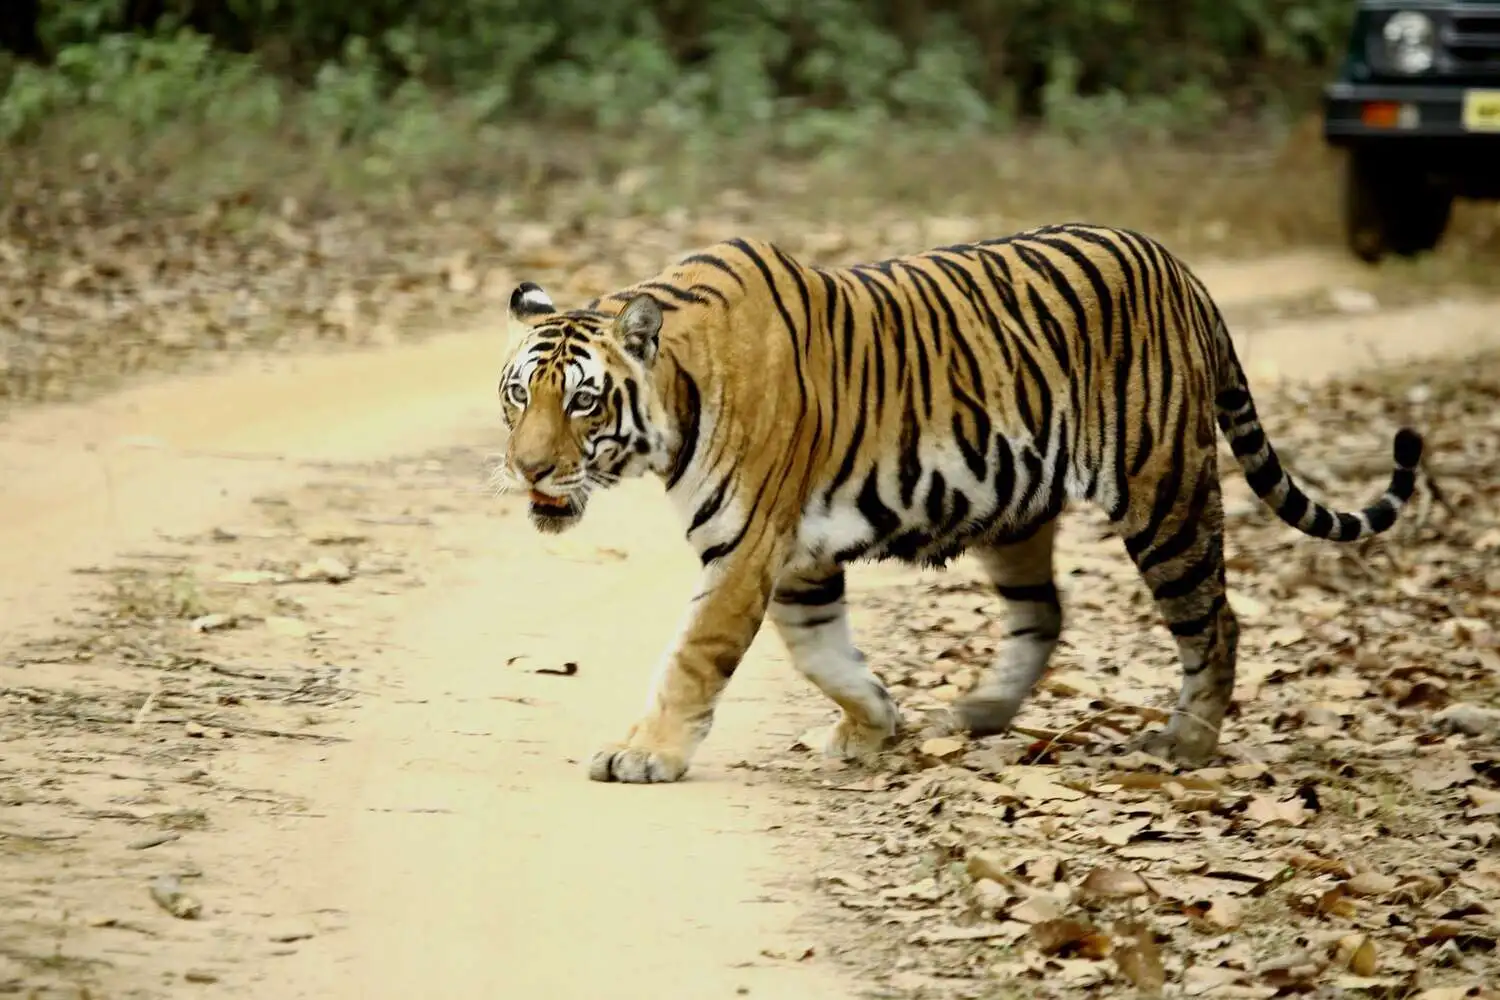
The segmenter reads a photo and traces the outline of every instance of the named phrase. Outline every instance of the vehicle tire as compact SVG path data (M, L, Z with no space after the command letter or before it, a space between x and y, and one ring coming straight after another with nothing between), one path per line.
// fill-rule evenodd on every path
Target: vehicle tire
M1369 263L1376 263L1388 253L1409 257L1433 249L1439 241L1449 221L1453 197L1450 191L1430 180L1421 169L1365 150L1352 149L1346 160L1345 189L1345 226L1347 244L1356 256Z

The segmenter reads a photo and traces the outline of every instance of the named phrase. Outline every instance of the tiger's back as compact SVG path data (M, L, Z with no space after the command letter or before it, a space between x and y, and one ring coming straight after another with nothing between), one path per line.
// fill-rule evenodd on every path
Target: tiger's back
M1287 522L1312 535L1346 541L1387 529L1412 491L1421 440L1409 430L1397 435L1397 468L1385 495L1358 514L1335 512L1312 502L1285 473L1263 433L1221 316L1202 284L1160 244L1136 233L1101 226L1065 225L868 264L812 268L766 243L735 239L690 256L660 276L590 304L578 316L616 316L616 336L649 328L653 345L637 391L658 401L668 427L656 463L704 565L704 579L683 634L668 658L648 714L626 742L595 757L594 777L663 781L679 775L711 717L714 700L765 616L778 628L798 667L845 710L828 749L845 757L868 753L894 732L895 708L851 642L843 599L843 565L887 557L935 565L974 552L1006 606L1011 629L994 666L958 708L963 724L976 736L1004 730L1045 668L1063 624L1051 568L1055 519L1069 499L1097 502L1116 525L1179 644L1185 674L1176 714L1147 748L1197 761L1213 750L1232 686L1238 627L1226 603L1215 425L1224 431L1254 488Z

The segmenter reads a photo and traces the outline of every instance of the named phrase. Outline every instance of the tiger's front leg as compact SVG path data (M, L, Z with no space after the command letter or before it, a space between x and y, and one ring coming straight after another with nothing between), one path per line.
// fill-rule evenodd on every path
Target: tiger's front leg
M763 623L771 592L771 573L747 553L744 558L712 563L705 570L683 626L656 673L645 713L631 728L624 741L607 746L592 757L588 773L591 780L636 783L676 782L686 774L693 754L710 729L716 702Z

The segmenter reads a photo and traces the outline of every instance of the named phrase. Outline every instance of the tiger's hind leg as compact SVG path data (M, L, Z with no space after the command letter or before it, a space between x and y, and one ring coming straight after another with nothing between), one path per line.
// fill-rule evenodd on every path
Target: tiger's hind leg
M977 548L974 554L1007 607L1007 633L995 660L973 689L955 705L962 727L976 738L1004 732L1045 671L1058 642L1062 626L1061 606L1055 585L1053 560L1056 521L1044 523L1031 537L1015 543Z
M899 717L896 705L882 682L874 675L853 642L845 602L845 578L841 569L822 574L800 574L778 583L768 614L792 657L794 667L844 710L841 718L832 729L824 749L826 756L842 759L866 757L880 751L897 732Z
M1189 474L1161 483L1153 501L1146 497L1127 514L1126 548L1143 577L1178 647L1183 675L1178 702L1165 730L1142 736L1132 746L1190 766L1202 765L1216 752L1222 722L1230 703L1234 685L1239 627L1227 600L1223 543L1224 518L1215 456L1211 451L1200 461L1196 476ZM1162 501L1168 490L1177 493L1169 505Z

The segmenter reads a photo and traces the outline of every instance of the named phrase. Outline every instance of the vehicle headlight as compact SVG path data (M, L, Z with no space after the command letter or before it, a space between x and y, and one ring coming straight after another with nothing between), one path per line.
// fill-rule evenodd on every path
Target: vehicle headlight
M1433 66L1435 52L1433 23L1427 15L1416 11L1401 11L1394 14L1385 21L1382 30L1386 59L1389 65L1399 72L1412 75L1423 73Z

